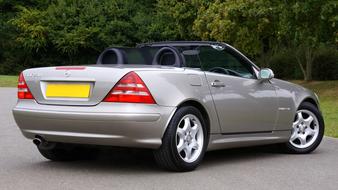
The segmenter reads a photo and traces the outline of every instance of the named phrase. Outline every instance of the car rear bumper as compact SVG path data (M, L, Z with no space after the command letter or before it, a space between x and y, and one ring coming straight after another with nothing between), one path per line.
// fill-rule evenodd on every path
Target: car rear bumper
M158 105L115 103L101 103L95 106L66 106L44 105L36 103L34 100L20 100L13 110L13 114L16 122L25 137L32 139L37 135L41 136L48 141L55 142L86 144L105 145L129 147L158 148L161 144L161 139L168 123L175 110L175 107L160 106Z

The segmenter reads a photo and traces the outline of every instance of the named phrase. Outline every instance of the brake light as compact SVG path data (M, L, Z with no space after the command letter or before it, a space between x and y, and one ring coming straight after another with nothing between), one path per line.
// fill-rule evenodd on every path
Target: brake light
M23 73L20 73L18 81L18 99L34 99L34 98L28 87L24 78Z
M106 102L116 102L135 103L139 103L154 104L156 103L147 87L140 77L134 72L130 72L120 79L120 80L113 88L108 94L103 101Z

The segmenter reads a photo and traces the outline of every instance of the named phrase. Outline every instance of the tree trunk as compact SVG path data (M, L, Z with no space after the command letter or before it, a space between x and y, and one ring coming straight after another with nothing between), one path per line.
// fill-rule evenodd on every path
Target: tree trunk
M312 60L311 62L307 61L306 64L306 76L305 81L311 81L312 79Z
M296 59L299 66L301 70L303 75L303 78L306 82L307 80L307 73L302 63L301 55L300 51L301 53L301 50L297 50Z
M312 79L312 64L315 56L314 53L314 49L310 48L312 47L307 47L305 52L306 64L306 79L304 80L309 81L313 80Z
M307 75L308 77L307 72L302 64L302 62L300 58L297 58L297 63L298 63L303 75L303 79L306 81L308 81Z
M315 56L315 50L311 47L307 45L307 46L300 47L296 52L296 59L299 66L302 72L304 80L307 81L311 81L312 79L312 64L314 60ZM305 60L301 58L304 56L305 58ZM304 67L303 62L305 62L305 66Z

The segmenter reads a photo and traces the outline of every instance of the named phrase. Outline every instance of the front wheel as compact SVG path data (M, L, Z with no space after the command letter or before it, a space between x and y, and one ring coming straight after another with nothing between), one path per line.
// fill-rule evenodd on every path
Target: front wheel
M165 169L175 171L190 171L195 169L199 165L202 160L207 146L208 140L208 136L205 122L200 112L197 108L190 106L179 108L170 122L162 140L162 144L160 148L154 151L154 155L155 159L159 166Z
M296 153L300 154L309 153L316 149L320 143L323 137L324 133L324 121L322 116L318 109L314 105L310 103L304 102L300 106L296 113L295 119L293 123L292 133L288 143L286 143L286 148L288 152L292 153Z

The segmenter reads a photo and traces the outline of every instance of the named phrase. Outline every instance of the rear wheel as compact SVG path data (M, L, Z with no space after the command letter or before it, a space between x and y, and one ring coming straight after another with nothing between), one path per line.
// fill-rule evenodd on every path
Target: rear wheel
M190 171L195 169L199 165L203 158L208 141L208 136L205 122L200 111L196 108L191 106L187 106L181 108L177 110L168 126L163 138L161 147L157 150L154 151L154 156L159 166L165 169L175 171Z
M290 138L288 143L286 143L286 148L288 152L292 153L296 153L300 154L309 153L316 149L320 143L323 137L324 133L324 121L322 116L318 109L314 105L310 103L304 102L300 106L296 113L295 119L293 123L292 134Z

